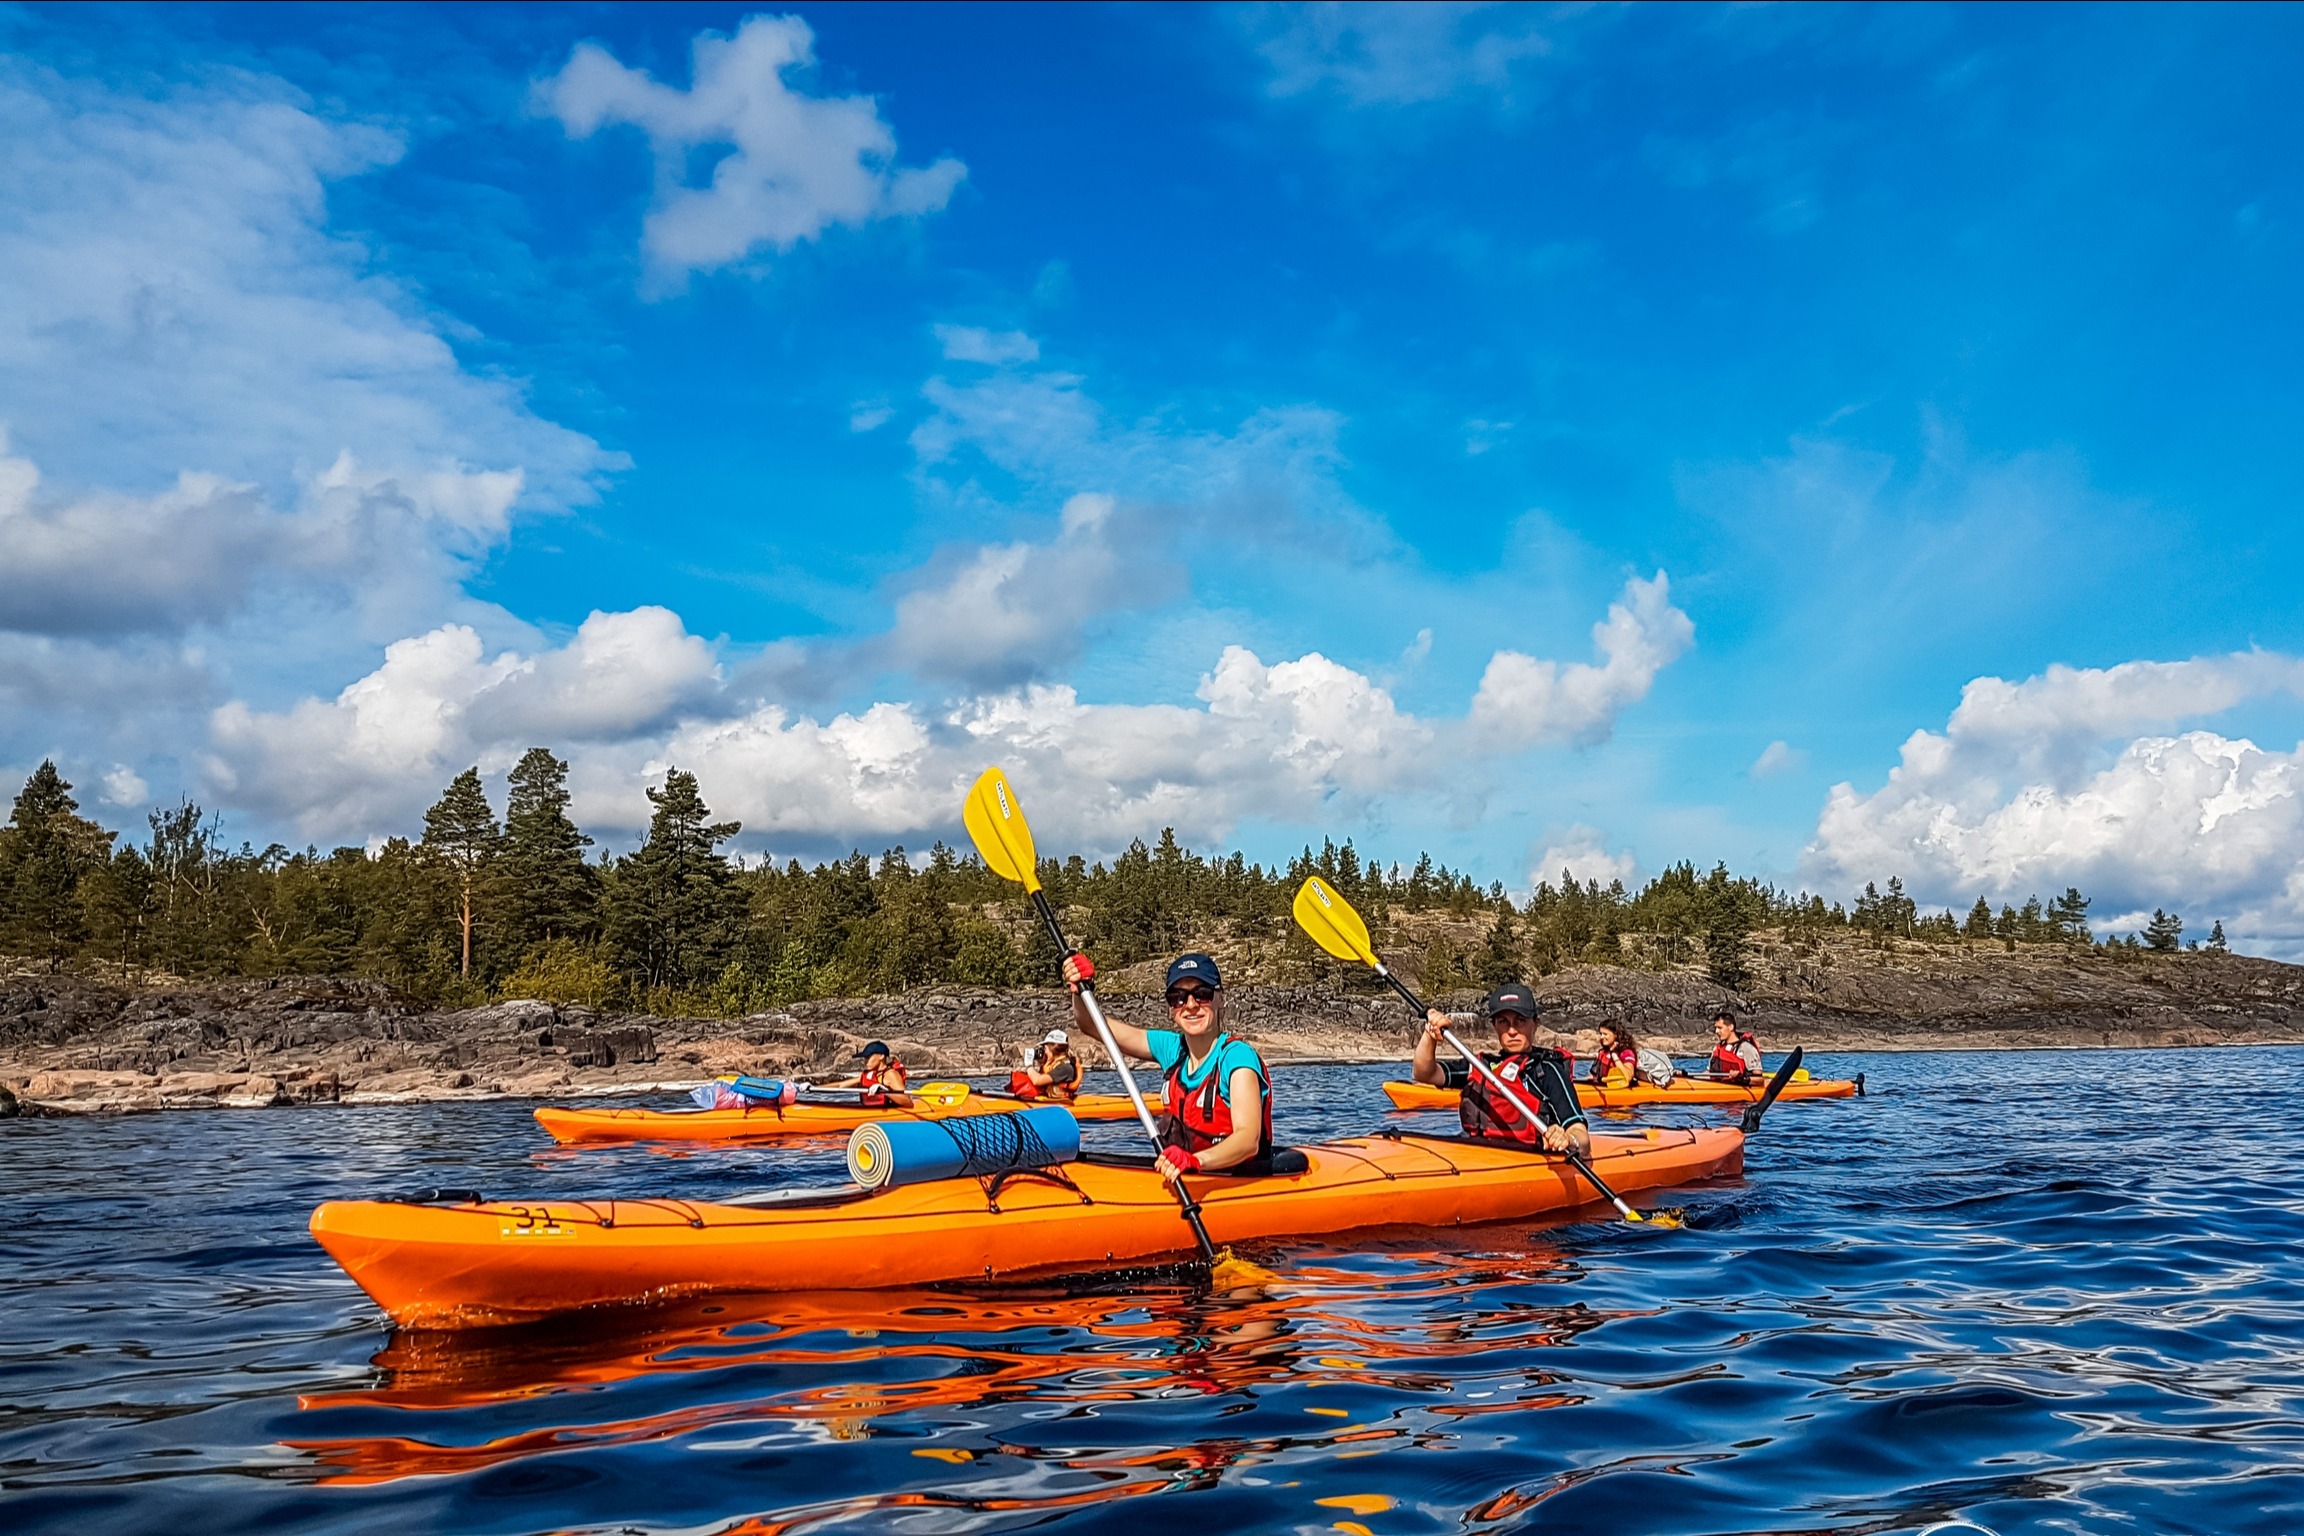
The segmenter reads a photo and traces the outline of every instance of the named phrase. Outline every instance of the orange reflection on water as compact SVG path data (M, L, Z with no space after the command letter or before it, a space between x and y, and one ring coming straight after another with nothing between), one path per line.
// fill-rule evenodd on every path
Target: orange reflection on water
M544 1453L675 1439L730 1422L808 1421L833 1438L860 1438L886 1416L1022 1400L1078 1404L1240 1393L1269 1385L1359 1385L1432 1398L1427 1409L1453 1419L1567 1402L1537 1373L1524 1373L1520 1392L1496 1404L1450 1401L1451 1378L1432 1367L1492 1352L1562 1344L1611 1316L1582 1308L1509 1304L1466 1313L1463 1293L1566 1275L1553 1253L1472 1254L1426 1249L1384 1253L1384 1271L1300 1261L1267 1286L1209 1294L1165 1280L1128 1293L1047 1290L830 1292L701 1299L646 1313L593 1314L533 1328L396 1334L372 1361L385 1375L377 1389L307 1395L306 1411L391 1409L448 1415L533 1400L564 1399L571 1420L461 1444L400 1433L285 1441L324 1468L324 1483L361 1484L470 1472ZM1351 1424L1285 1441L1245 1441L1117 1459L1085 1458L1072 1468L1112 1478L1094 1490L1066 1490L1057 1503L990 1504L943 1495L890 1495L897 1501L1024 1509L1129 1496L1216 1474L1240 1456L1296 1445L1338 1446L1403 1438L1402 1428ZM651 1377L775 1366L805 1372L813 1383L763 1394L742 1386L670 1411L631 1417L584 1419L617 1399L597 1389ZM836 1513L829 1508L743 1529L779 1530ZM867 1379L892 1363L916 1373L903 1380ZM1175 1462L1213 1454L1212 1471ZM895 1507L879 1498L841 1509ZM1388 1319L1379 1327L1358 1314L1371 1309ZM1451 1305L1415 1309L1418 1298Z

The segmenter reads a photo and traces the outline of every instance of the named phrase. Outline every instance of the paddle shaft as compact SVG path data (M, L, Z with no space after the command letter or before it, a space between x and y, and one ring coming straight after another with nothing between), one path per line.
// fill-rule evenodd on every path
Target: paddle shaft
M1143 1128L1158 1154L1162 1147L1159 1129L1099 1004L1090 981L1078 982L1077 990L1107 1052L1120 1075L1127 1094ZM1212 1264L1217 1263L1217 1252L1203 1222L1199 1205L1179 1180L1169 1182L1205 1259ZM1044 891L1036 887L1029 893L1061 955L1073 953Z
M1769 1082L1765 1092L1755 1104L1747 1108L1740 1120L1740 1129L1748 1136L1756 1132L1765 1113L1791 1080L1793 1073L1798 1070L1804 1055L1804 1047L1795 1047Z
M1449 1028L1443 1028L1442 1037L1463 1056L1475 1072L1529 1115L1540 1130L1550 1129L1540 1108L1492 1069ZM1628 1221L1640 1222L1646 1220L1603 1181L1583 1157L1571 1149L1561 1154ZM1426 1004L1379 961L1373 961L1374 968L1422 1018L1431 1011Z

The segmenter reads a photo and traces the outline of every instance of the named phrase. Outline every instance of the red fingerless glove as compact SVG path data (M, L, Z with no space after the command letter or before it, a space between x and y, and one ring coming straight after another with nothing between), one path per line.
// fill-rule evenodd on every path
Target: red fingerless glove
M1202 1164L1195 1154L1182 1148L1171 1146L1163 1149L1160 1158L1161 1163L1184 1173L1199 1172Z
M1067 983L1076 991L1081 984L1092 981L1095 975L1095 968L1088 956L1075 950L1066 957Z

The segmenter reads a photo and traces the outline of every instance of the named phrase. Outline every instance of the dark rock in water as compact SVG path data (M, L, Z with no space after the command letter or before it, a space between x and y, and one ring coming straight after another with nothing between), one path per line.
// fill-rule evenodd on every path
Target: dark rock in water
M17 1118L21 1113L21 1106L15 1095L5 1085L0 1085L0 1118Z

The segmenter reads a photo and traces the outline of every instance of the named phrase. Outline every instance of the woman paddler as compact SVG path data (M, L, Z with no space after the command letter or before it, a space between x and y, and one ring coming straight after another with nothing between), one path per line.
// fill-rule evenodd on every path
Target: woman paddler
M1590 1154L1590 1133L1573 1084L1573 1058L1560 1050L1533 1044L1532 1027L1540 1012L1530 989L1517 982L1498 986L1484 1004L1497 1033L1499 1052L1480 1057L1514 1092L1500 1092L1485 1075L1471 1070L1461 1083L1460 1118L1466 1135L1542 1146L1546 1151ZM1414 1080L1433 1086L1449 1086L1452 1073L1437 1057L1443 1031L1451 1027L1449 1015L1432 1008L1411 1060ZM1523 1096L1543 1114L1542 1130L1520 1101Z
M1629 1087L1641 1080L1636 1041L1629 1027L1617 1021L1607 1021L1598 1026L1598 1049L1589 1068L1589 1081L1596 1086L1607 1088Z
M1714 1080L1749 1086L1763 1080L1765 1073L1761 1049L1754 1035L1740 1028L1735 1013L1724 1006L1716 1013L1712 1022L1716 1042L1707 1063L1707 1076Z
M1079 1082L1079 1062L1070 1051L1068 1035L1062 1029L1052 1029L1034 1049L1025 1067L1011 1075L1011 1090L1020 1098L1040 1099L1059 1104L1070 1104L1075 1101Z
M908 1078L905 1066L891 1054L890 1048L884 1041L875 1040L869 1042L854 1055L864 1063L861 1071L852 1077L815 1086L830 1088L860 1088L859 1104L868 1108L912 1108L913 1100L907 1091Z
M1115 1041L1126 1056L1155 1064L1163 1073L1162 1173L1172 1182L1189 1172L1261 1173L1272 1167L1273 1141L1268 1071L1254 1047L1224 1033L1226 1001L1216 961L1202 952L1179 956L1167 969L1165 997L1173 1029L1142 1029L1106 1015ZM1076 1025L1094 1038L1094 1024L1079 993L1079 983L1094 978L1094 967L1085 955L1075 951L1064 960L1063 975L1072 989Z

